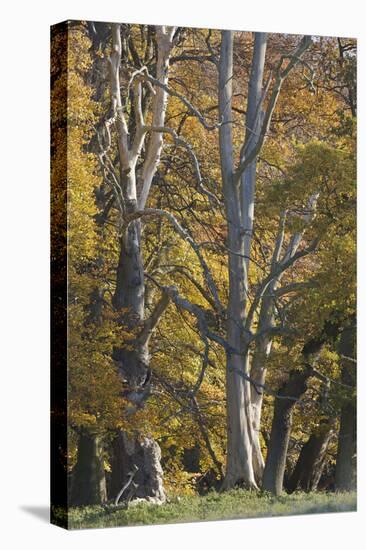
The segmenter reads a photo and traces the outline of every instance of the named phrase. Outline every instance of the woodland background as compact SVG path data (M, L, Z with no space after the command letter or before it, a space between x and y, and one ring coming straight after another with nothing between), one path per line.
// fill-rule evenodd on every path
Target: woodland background
M261 488L280 496L284 483L288 491L326 489L351 490L355 485L355 217L356 46L352 40L253 34L177 28L69 22L67 35L54 28L52 70L54 219L64 198L62 169L67 145L69 280L69 441L76 457L68 456L71 485L70 500L76 505L100 504L110 499L129 501L137 497L165 503L166 494L205 493L208 489ZM53 236L53 262L63 251L62 234ZM67 113L58 108L65 88L68 94ZM68 123L67 143L63 141L62 128ZM292 426L295 409L299 433Z

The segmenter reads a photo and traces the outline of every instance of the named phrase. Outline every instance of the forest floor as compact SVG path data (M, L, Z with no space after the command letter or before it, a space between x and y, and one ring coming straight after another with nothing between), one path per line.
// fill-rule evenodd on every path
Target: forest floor
M258 494L238 489L223 494L212 492L205 496L194 496L174 497L165 504L160 506L141 502L126 509L110 510L106 511L103 507L99 506L72 508L69 513L69 529L98 528L107 527L189 522L211 520L249 518L337 512L356 511L357 507L356 492L344 493L296 493L277 497L267 494Z

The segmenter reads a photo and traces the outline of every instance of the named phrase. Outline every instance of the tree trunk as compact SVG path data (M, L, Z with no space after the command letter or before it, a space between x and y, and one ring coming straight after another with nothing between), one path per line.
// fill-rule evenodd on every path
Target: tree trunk
M261 484L265 465L260 443L260 427L263 399L263 393L258 391L253 385L251 391L252 420L253 430L253 464L255 472L255 477L258 484ZM253 355L250 373L251 378L260 384L265 384L267 368L267 360L271 350L272 340L266 333L258 341ZM269 296L264 296L261 307L258 325L258 331L266 331L273 321L273 299ZM268 293L273 292L274 284L270 284Z
M300 398L307 388L307 381L310 375L310 369L306 368L300 371L296 370L291 372L289 380L283 384L278 393L280 397L276 397L269 445L263 477L263 481L262 488L276 495L280 495L282 492L288 445L292 423L292 412L298 398ZM286 398L291 397L292 399Z
M222 488L229 489L237 486L241 486L250 489L258 489L255 479L252 458L252 430L250 412L250 400L249 402L250 389L249 384L239 375L237 371L243 371L242 361L240 357L234 356L228 356L227 365L227 454L226 473Z
M72 478L70 500L71 505L76 506L100 504L106 502L107 498L105 474L103 462L101 439L97 436L84 431L80 433L78 445L77 461L72 473Z
M335 486L336 490L341 491L349 491L356 488L356 400L355 395L348 395L346 398L341 410L340 426L338 438L338 446L336 463ZM350 393L356 386L356 364L354 359L356 346L356 336L355 325L344 330L341 335L339 349L342 365L342 373L341 377L344 384L350 387Z
M251 403L251 391L250 384L239 373L249 374L249 351L243 339L243 328L245 311L246 297L243 259L237 254L229 254L229 295L228 306L227 339L229 347L237 351L227 354L226 384L227 400L227 461L226 474L223 487L230 488L239 485L249 488L257 488L254 474L253 461L253 435ZM228 242L230 250L243 254L243 239L240 232L240 224L237 211L235 211L235 203L232 198L227 204L228 218Z
M247 110L245 120L246 131L243 152L245 150L247 155L253 150L256 143L256 135L259 133L262 120L261 114L262 110L260 104L263 92L263 80L266 50L267 44L267 34L258 32L254 34L254 44L250 78L248 88L248 97ZM256 182L256 166L257 160L256 156L241 176L240 195L241 204L242 222L244 233L244 250L247 273L249 268L254 218L255 186Z
M113 298L113 304L116 311L121 313L118 321L126 330L132 332L131 340L122 347L114 349L113 357L117 363L120 373L129 390L138 392L144 385L149 373L149 359L147 346L139 341L137 336L143 325L144 313L144 297L145 293L144 270L140 245L140 221L135 221L130 224L125 238L121 239L119 263L117 269L116 289Z
M121 500L128 501L135 498L143 498L158 503L162 503L166 500L163 484L163 473L160 462L161 458L160 446L150 437L139 438L128 435L121 431L113 441L110 450L111 470L112 470L108 487L108 492L109 498L115 499L116 497L128 480L132 472L134 474L132 482L127 488L121 496Z
M120 323L135 333L136 337L127 342L125 346L114 350L114 358L118 366L122 378L126 387L125 396L130 403L127 413L131 415L142 406L149 395L150 387L150 374L148 340L139 340L139 334L143 325L145 286L143 265L140 247L140 231L139 222L131 222L125 241L121 241L121 249L117 275L117 284L113 302L117 311L121 311ZM149 497L161 502L165 502L165 495L163 487L163 477L160 463L161 453L158 444L150 437L129 436L121 431L112 444L112 471L109 496L114 499L127 479L128 474L132 471L134 467L138 468L133 481L138 484L134 495L131 494L132 487L122 495L122 499L134 498L145 498Z
M330 440L334 434L335 419L327 419L321 421L320 425L311 435L307 442L303 445L296 464L287 486L288 491L291 493L298 489L300 489L306 492L314 491L317 489L324 467L326 454Z
M219 130L221 158L221 166L227 223L229 255L229 288L227 330L227 340L229 347L236 352L227 353L226 386L227 398L227 457L226 474L222 488L228 489L238 485L242 485L248 488L257 488L254 476L252 461L252 429L250 413L250 388L248 383L240 376L239 372L248 372L248 353L245 353L245 343L243 339L243 333L247 293L244 257L244 235L241 229L240 200L238 187L233 180L233 164L231 112L233 58L233 32L223 30L220 56L219 75L219 106L220 116L223 122Z
M197 442L193 447L185 448L183 452L182 461L183 467L186 472L195 473L200 473L200 461L201 451L200 446Z
M342 408L338 441L338 447L336 465L335 488L339 491L349 491L356 488L356 406L349 404L342 407Z
M251 392L252 420L253 432L253 463L256 481L260 485L262 480L264 468L265 465L260 442L260 428L263 399L263 393L258 391L252 385ZM265 335L257 344L257 347L254 353L250 372L251 378L260 384L265 384L266 373L267 367L266 363L270 351L272 340Z
M248 101L245 122L246 131L243 151L249 154L256 144L255 136L259 133L262 120L260 104L263 92L263 80L267 39L267 33L254 33L254 40L253 55L248 90ZM241 213L241 222L243 234L244 248L245 276L248 282L250 264L251 248L253 231L257 159L255 158L241 176L240 189ZM264 460L262 454L259 436L262 401L262 396L252 388L251 393L251 403L253 423L252 428L252 459L256 482L261 483L264 467ZM251 376L263 384L265 380L265 363L251 365ZM264 360L269 346L267 342L260 342L261 352Z
M291 372L288 381L283 384L275 400L274 414L270 439L263 478L263 489L267 490L279 496L282 492L288 445L292 423L292 414L294 406L299 399L305 392L307 388L307 382L314 372L312 364L316 361L322 348L326 342L332 341L339 335L339 325L326 321L322 331L318 336L310 339L305 343L302 350L303 362L303 366L301 370L295 370Z

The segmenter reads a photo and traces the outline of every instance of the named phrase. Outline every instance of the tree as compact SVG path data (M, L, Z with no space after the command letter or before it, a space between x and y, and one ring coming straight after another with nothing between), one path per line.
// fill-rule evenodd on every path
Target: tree
M259 361L254 362L252 379L254 383L253 392L248 378L251 374L250 361L250 345L253 338L251 330L256 308L260 301L264 304L261 318L262 324L259 328L261 352L269 348L272 325L272 299L265 300L264 295L268 288L273 293L282 273L297 260L296 255L301 236L295 235L281 263L279 259L282 250L283 234L281 227L274 252L271 272L263 282L253 304L247 312L249 280L248 276L255 195L255 160L263 144L283 82L311 43L311 38L305 37L300 43L286 67L282 69L282 58L277 70L276 77L266 110L263 109L264 92L262 87L266 40L265 34L257 34L255 39L251 74L248 93L245 140L241 150L239 167L234 169L232 127L233 32L223 30L220 55L219 76L220 149L222 178L225 203L228 240L229 297L227 312L227 407L228 443L226 476L224 486L230 488L239 483L251 488L257 488L256 476L260 481L263 465L258 436L258 427L260 419L261 401L255 384L264 384L265 370Z
M122 51L121 25L115 23L112 27L112 45L109 59L110 81L110 110L103 126L103 134L100 138L101 149L99 156L106 178L112 187L119 212L118 231L119 256L116 277L116 286L112 301L115 311L119 313L118 323L136 334L126 345L115 347L113 357L128 388L127 397L133 408L139 407L148 396L150 375L148 346L151 335L169 302L164 295L149 318L145 321L145 278L141 242L142 227L140 219L144 214L153 178L159 163L163 140L163 131L166 109L167 93L164 88L167 84L169 61L176 28L155 27L155 37L157 53L156 70L156 80L160 85L155 88L151 109L151 125L146 125L143 103L146 99L141 78L142 71L135 71L128 84L133 88L134 102L128 122L122 100L120 77ZM113 462L124 464L129 461L138 462L137 456L142 455L145 473L139 461L140 471L138 477L138 496L147 496L165 500L159 459L160 451L157 444L150 437L145 437L140 441L138 435L132 439L121 432L113 446ZM109 150L112 145L111 129L116 128L116 143L118 150L118 174L109 157ZM112 494L117 493L125 480L119 477L122 468L115 467L113 471ZM143 146L146 146L146 153L142 163L138 164ZM147 133L150 137L147 144Z

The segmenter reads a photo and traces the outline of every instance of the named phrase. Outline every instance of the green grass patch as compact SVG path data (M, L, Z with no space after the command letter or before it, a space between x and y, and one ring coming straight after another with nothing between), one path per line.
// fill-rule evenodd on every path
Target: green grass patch
M146 525L228 519L266 517L335 512L356 511L357 501L355 492L345 493L298 493L276 497L265 493L259 494L252 492L239 489L223 493L212 492L205 496L187 496L172 499L164 505L159 506L147 503L140 503L127 509L107 510L100 506L70 508L68 519L69 529L101 528L108 527ZM55 510L55 516L62 515L62 511Z

